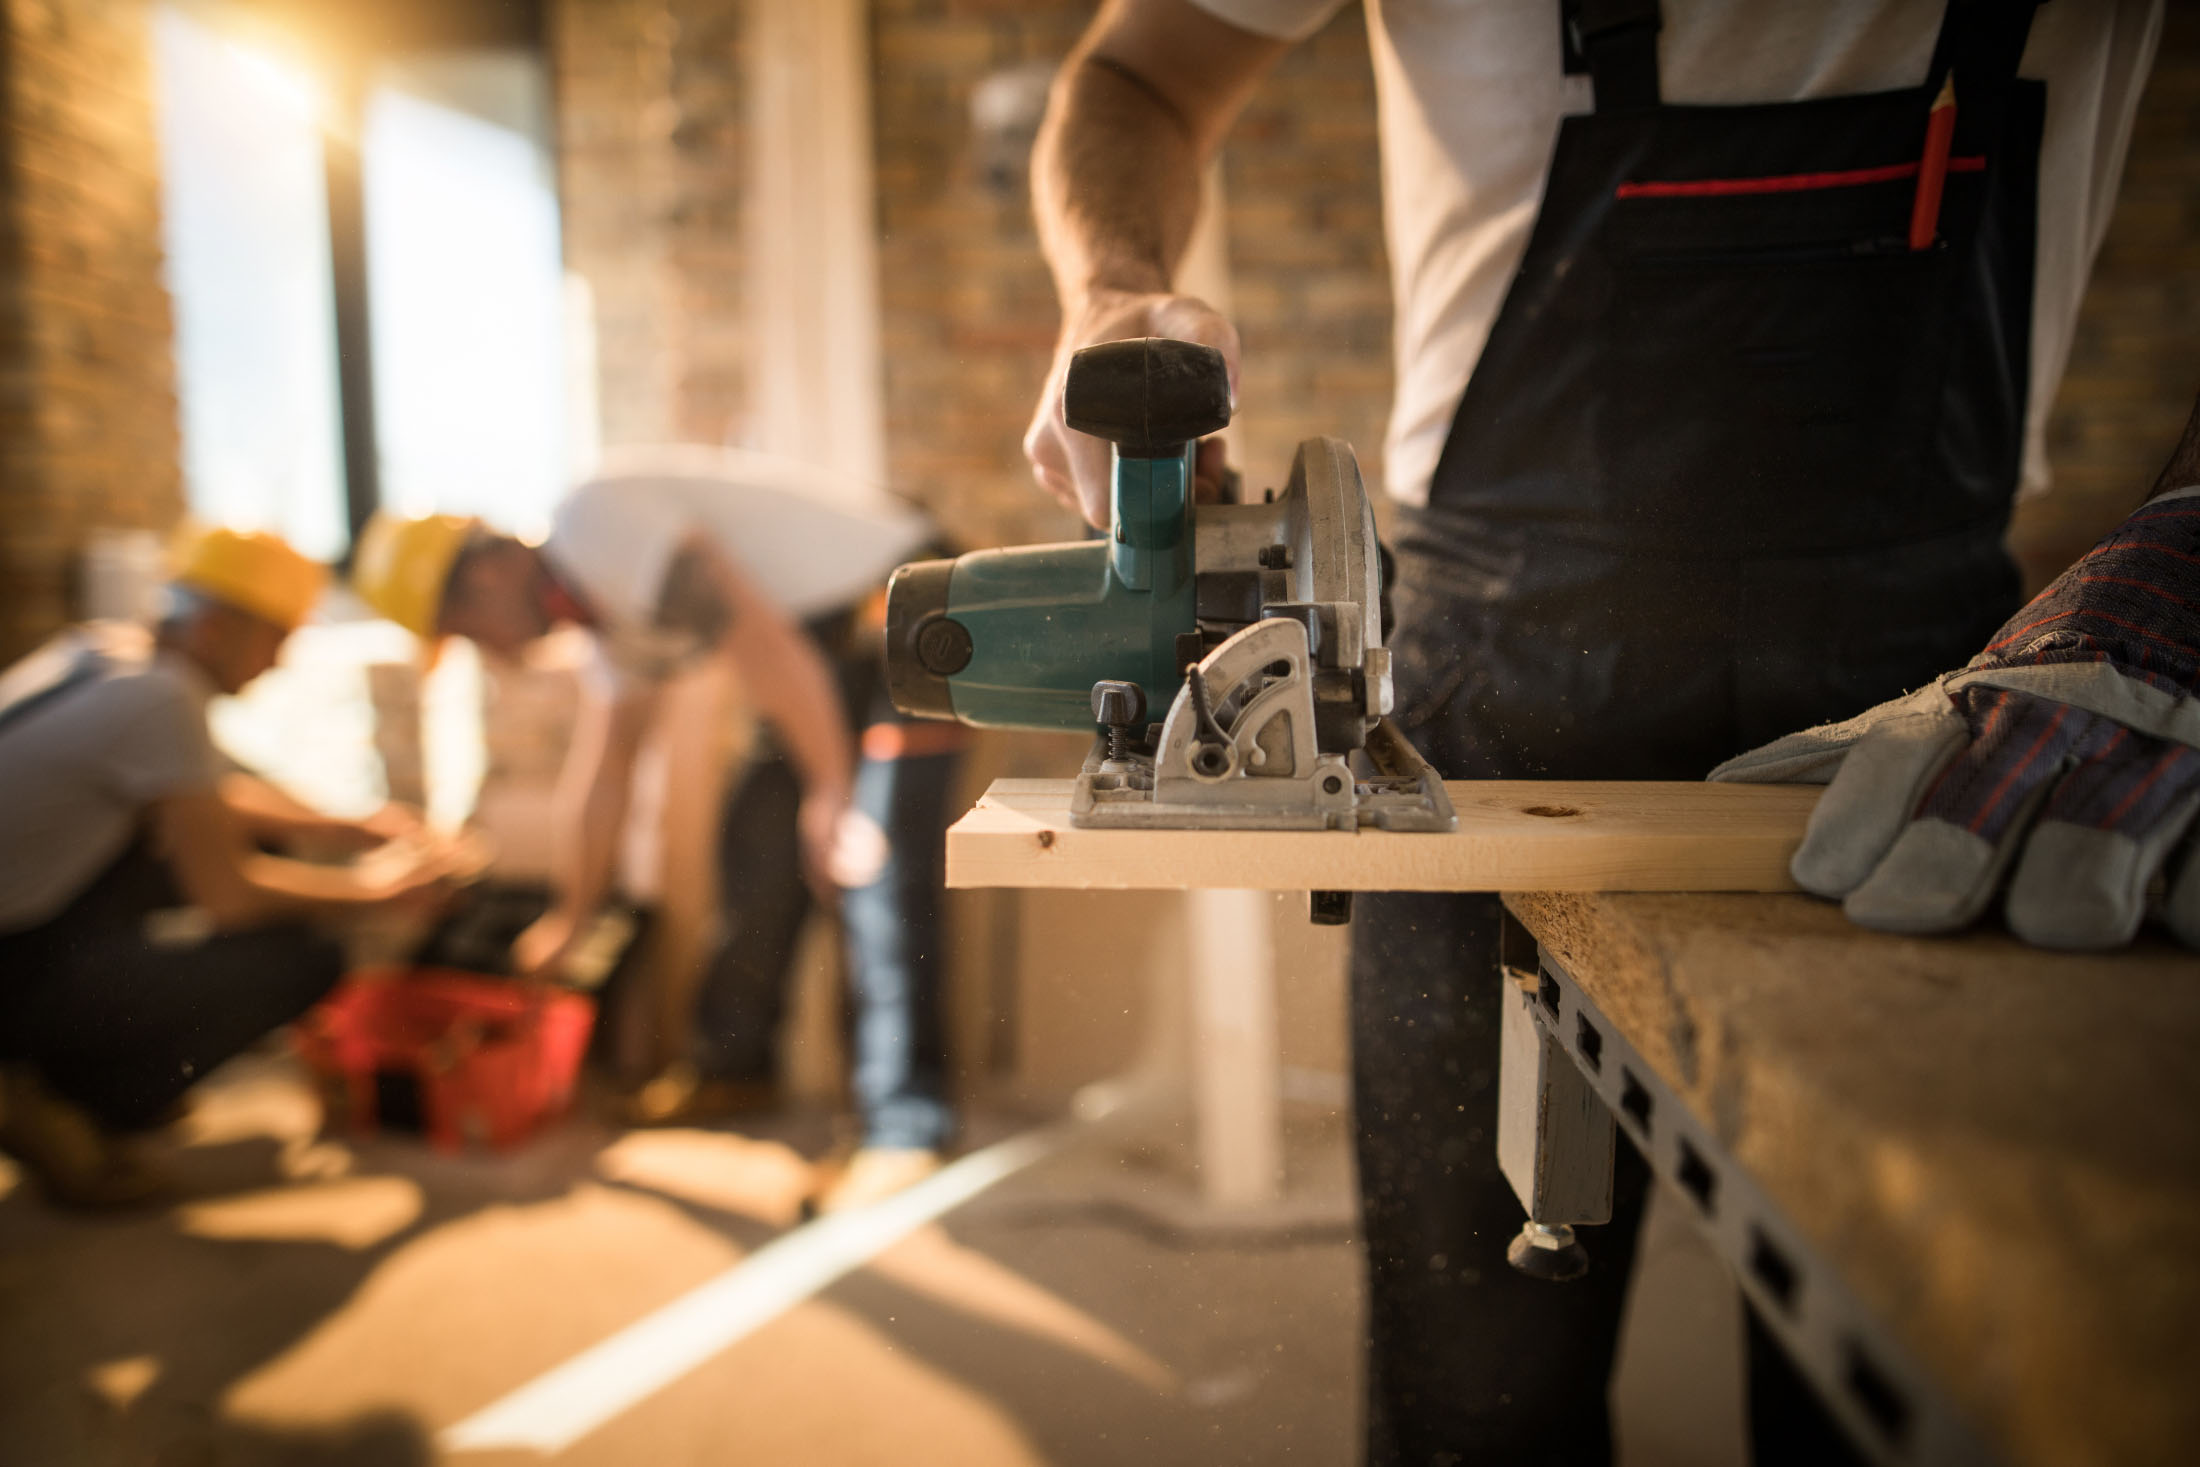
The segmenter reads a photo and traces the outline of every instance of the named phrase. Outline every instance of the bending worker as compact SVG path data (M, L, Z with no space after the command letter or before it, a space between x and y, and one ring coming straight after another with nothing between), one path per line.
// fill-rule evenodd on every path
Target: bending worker
M765 751L732 786L722 821L722 942L700 988L694 1053L636 1096L634 1120L658 1122L720 1115L769 1093L776 1026L810 894L840 890L854 1005L854 1076L865 1141L825 1204L856 1202L916 1180L934 1168L954 1126L944 1093L939 916L945 802L956 759L920 725L905 739L883 699L876 634L866 637L857 613L893 567L932 538L922 518L882 495L798 464L742 452L683 449L628 451L615 469L572 492L539 549L458 516L379 520L365 533L354 579L369 605L425 638L456 634L508 658L561 624L585 628L595 649L581 719L559 785L553 907L514 944L516 970L554 974L610 886L637 754L666 705L665 680L702 657L727 658L765 721Z
M1970 922L2014 866L2010 916L2021 936L2079 945L2125 941L2197 791L2191 719L2200 582L2190 507L2153 504L2027 616L2003 537L2019 484L2045 485L2041 438L2161 17L2147 0L2034 6L2024 0L1836 0L1752 7L1699 0L1389 0L1366 7L1378 92L1398 377L1384 466L1398 506L1395 659L1401 726L1448 778L1694 779L1767 739L1856 714L1978 661L1917 704L1783 746L1733 772L1758 778L1840 776L1796 873L1876 925L1935 931ZM1604 1389L1646 1172L1622 1147L1616 1209L1584 1281L1554 1288L1503 1266L1521 1214L1494 1160L1498 903L1476 896L1385 894L1358 903L1351 978L1358 1150L1369 1271L1371 1459L1377 1462L1604 1462L1609 1451ZM1095 341L1158 334L1239 350L1231 324L1170 286L1198 210L1200 175L1256 81L1339 0L1112 0L1059 75L1034 164L1035 207L1065 316L1059 355L1025 444L1042 487L1103 523L1108 445L1067 430L1059 394L1070 351ZM2051 818L2012 860L2043 799ZM1762 1457L1780 1423L1754 1421ZM1760 1385L1783 1366L1757 1350ZM2200 480L2188 462L2158 488ZM2076 784L2047 793L2072 758Z
M206 707L214 694L235 694L264 672L318 597L326 572L272 536L211 529L187 541L155 636L122 624L92 624L64 633L0 677L0 1008L0 1145L23 1162L57 1201L88 1205L136 1202L158 1189L127 1139L163 1120L194 1081L318 1000L341 976L341 948L307 920L356 917L429 899L442 872L433 855L369 881L347 869L266 855L261 848L311 836L317 845L362 849L413 828L410 814L394 808L360 824L320 816L255 778L224 769L208 734Z

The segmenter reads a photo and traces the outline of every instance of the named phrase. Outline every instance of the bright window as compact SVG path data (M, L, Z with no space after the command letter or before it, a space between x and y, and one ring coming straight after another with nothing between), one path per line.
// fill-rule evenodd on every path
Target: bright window
M312 77L167 6L154 16L164 188L164 242L173 312L184 473L190 510L203 521L278 531L308 555L333 559L346 545L329 244L321 149L320 96Z
M540 535L566 485L562 269L545 88L539 59L519 52L475 52L414 60L381 71L368 104L364 134L370 302L383 502L408 513L435 510L476 514L522 535Z

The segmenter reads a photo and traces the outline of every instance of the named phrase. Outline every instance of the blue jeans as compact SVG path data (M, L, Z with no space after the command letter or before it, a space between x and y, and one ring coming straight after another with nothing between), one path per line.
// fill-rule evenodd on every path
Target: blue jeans
M870 1146L939 1148L950 1139L955 1121L944 1096L942 904L944 896L944 832L960 757L954 753L864 760L858 771L854 802L887 832L891 853L876 880L843 894L841 915L847 944L853 1005L852 1030L853 1086Z
M942 925L944 831L959 755L939 754L862 760L857 773L854 804L886 833L891 855L875 881L842 894L841 910L848 970L853 1084L868 1146L939 1148L953 1136L954 1116L945 1094ZM801 797L799 781L785 760L770 756L749 767L730 793L720 839L723 939L700 988L697 1068L710 1078L768 1080L796 944L813 899L802 877L796 817Z

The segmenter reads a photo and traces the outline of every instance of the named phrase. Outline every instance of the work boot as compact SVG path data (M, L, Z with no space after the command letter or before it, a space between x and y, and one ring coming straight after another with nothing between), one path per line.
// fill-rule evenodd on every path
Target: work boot
M38 1076L25 1066L0 1066L0 1149L16 1160L34 1177L49 1200L60 1206L84 1209L111 1209L138 1206L158 1199L166 1190L166 1180L143 1161L129 1139L110 1133L82 1109L48 1090Z
M943 1165L943 1155L934 1149L916 1147L864 1146L854 1152L838 1175L814 1198L814 1212L821 1216L863 1207L890 1197L937 1173Z
M776 1086L771 1081L705 1077L689 1062L675 1062L615 1106L616 1117L625 1125L640 1127L687 1125L723 1120L770 1109L777 1100Z

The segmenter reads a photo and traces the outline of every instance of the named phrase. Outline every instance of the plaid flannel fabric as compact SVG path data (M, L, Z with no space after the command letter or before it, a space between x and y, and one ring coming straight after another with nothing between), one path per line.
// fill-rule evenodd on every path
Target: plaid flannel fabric
M2023 693L1975 685L1955 695L1974 740L1932 783L1917 814L1950 821L1997 841L2051 780L2056 783L2042 817L2138 835L2155 828L2184 802L2200 779L2200 750L2134 732L2107 717ZM2127 676L2182 698L2200 691L2200 499L2180 499L2144 506L2016 615L1971 665L1975 669L2104 662Z
M2200 946L2200 865L2189 838L2200 806L2200 491L2181 491L2143 506L2013 618L1961 673L1847 723L1792 736L1722 766L1714 779L1832 780L1793 867L1805 888L1842 899L1856 920L1896 931L1946 931L1975 919L2007 880L2009 923L2029 940L2076 949L2114 946L2131 939L2152 900L2185 940Z

